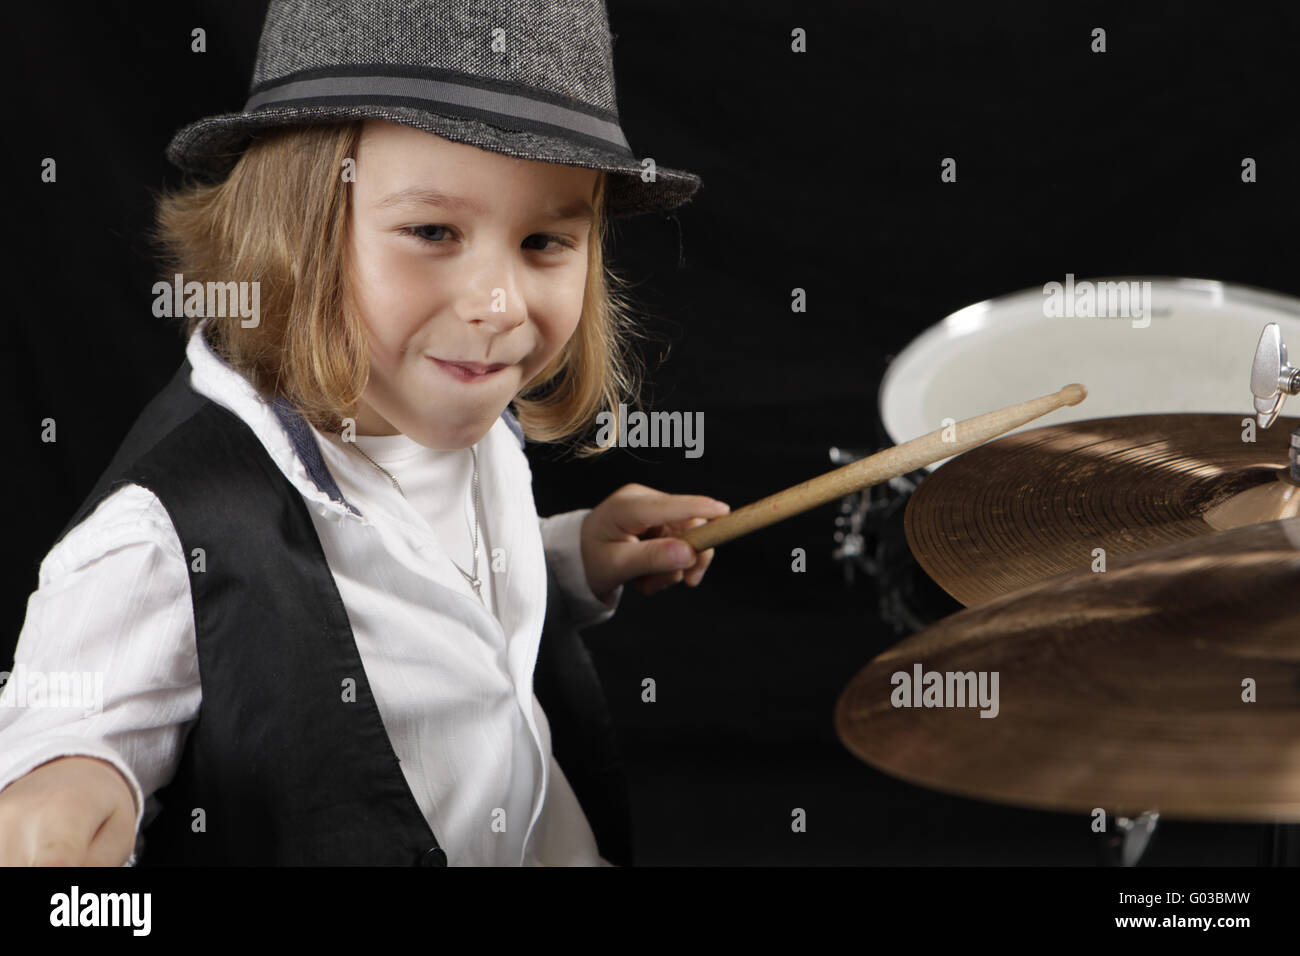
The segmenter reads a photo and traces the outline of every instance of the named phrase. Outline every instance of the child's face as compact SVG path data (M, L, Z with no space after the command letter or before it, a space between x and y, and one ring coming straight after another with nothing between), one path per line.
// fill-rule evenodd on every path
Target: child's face
M516 394L556 356L578 326L584 299L593 195L598 174L592 170L516 159L458 143L398 124L367 120L356 160L349 247L353 292L370 340L371 374L357 417L358 434L403 434L434 449L464 448L481 440ZM508 366L487 376L467 380L436 360Z

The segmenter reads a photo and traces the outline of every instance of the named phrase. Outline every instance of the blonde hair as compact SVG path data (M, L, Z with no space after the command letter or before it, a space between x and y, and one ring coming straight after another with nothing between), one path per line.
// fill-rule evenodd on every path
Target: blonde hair
M259 325L244 329L239 315L208 317L204 333L213 350L243 375L268 402L284 396L318 429L338 433L345 417L355 417L371 370L365 328L351 298L345 266L351 193L341 174L345 160L357 156L364 120L335 124L280 127L256 137L224 180L215 184L192 183L157 197L156 223L150 237L160 246L168 277L181 272L185 282L259 281ZM601 171L597 180L584 300L578 327L560 352L511 402L528 440L566 444L578 459L601 453L612 446L579 442L601 410L610 412L617 424L620 402L637 407L643 369L630 344L640 333L632 320L624 281L606 265L604 252L611 228L605 202L608 177ZM188 340L204 317L179 316Z

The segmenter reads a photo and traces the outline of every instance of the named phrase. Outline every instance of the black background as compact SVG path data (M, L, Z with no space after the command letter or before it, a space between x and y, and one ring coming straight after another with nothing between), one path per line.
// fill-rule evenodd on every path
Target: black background
M619 449L594 462L565 461L530 445L539 514L592 506L627 481L744 504L828 469L828 447L874 445L877 386L889 356L955 308L1065 276L1176 275L1228 280L1300 295L1293 238L1300 154L1295 130L1300 14L1293 3L750 3L610 1L620 109L634 151L703 176L704 189L676 214L620 221L612 261L633 282L655 344L646 349L652 408L705 413L705 456L687 460L680 449ZM891 641L869 582L848 586L830 559L833 504L722 546L700 589L677 586L648 599L628 588L614 620L588 633L630 765L639 863L1094 864L1099 849L1083 817L999 807L913 788L858 762L835 739L831 718L836 697L857 670ZM3 352L13 451L0 661L9 659L42 558L148 399L166 382L183 356L183 343L150 312L156 267L144 236L157 190L180 179L162 152L180 125L243 105L265 3L174 1L33 6L11 33L17 49L7 153L13 162L10 299ZM1146 863L1254 863L1257 827L1162 823ZM40 183L40 161L58 158L58 185ZM208 30L208 53L189 53L192 26ZM939 162L958 158L958 183L940 183ZM790 808L807 809L808 833L790 832ZM807 289L808 313L790 313L791 288ZM1259 182L1241 183L1242 157L1258 160ZM789 571L793 547L808 550L808 573ZM808 53L790 53L790 30L807 30ZM57 420L58 443L40 443L41 419ZM1108 52L1090 53L1091 29L1106 28ZM658 702L640 702L642 678L657 680Z

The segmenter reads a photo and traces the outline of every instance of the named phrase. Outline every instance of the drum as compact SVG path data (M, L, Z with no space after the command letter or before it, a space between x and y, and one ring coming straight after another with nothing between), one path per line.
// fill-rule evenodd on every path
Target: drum
M1276 321L1285 341L1300 341L1300 298L1206 279L1133 277L1072 281L1060 287L1036 287L966 306L925 331L889 362L879 389L877 426L880 447L899 444L958 421L1078 382L1090 391L1084 403L1059 409L1017 430L1095 418L1161 412L1240 413L1243 419L1254 417L1250 379L1251 364L1263 325ZM880 612L899 636L916 632L962 607L938 588L912 558L903 530L903 515L910 493L940 462L842 502L836 557L865 571L877 588ZM1106 307L1108 291L1118 286L1142 296L1126 303L1128 315ZM832 450L832 459L841 463L860 456L858 451ZM1092 308L1075 308L1091 289Z

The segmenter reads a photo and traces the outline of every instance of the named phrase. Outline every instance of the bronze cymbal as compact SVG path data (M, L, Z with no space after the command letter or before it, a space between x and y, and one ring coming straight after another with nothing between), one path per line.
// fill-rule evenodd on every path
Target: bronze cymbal
M955 599L970 607L1047 577L1093 565L1099 560L1238 526L1300 514L1300 489L1287 479L1289 434L1298 419L1279 419L1270 430L1256 429L1254 442L1243 441L1245 415L1187 413L1093 419L1025 431L1005 436L952 459L923 480L905 508L905 532L910 546L922 568Z
M1041 809L1135 815L1152 809L1167 817L1198 820L1300 822L1300 517L1216 533L1119 557L1103 573L1077 570L957 613L877 656L849 683L836 705L835 724L840 739L850 751L879 769L922 786L981 799ZM944 692L960 685L947 674L985 674L985 706L926 706L926 697L906 696L920 666L923 688L939 673ZM1243 701L1249 679L1257 702Z

